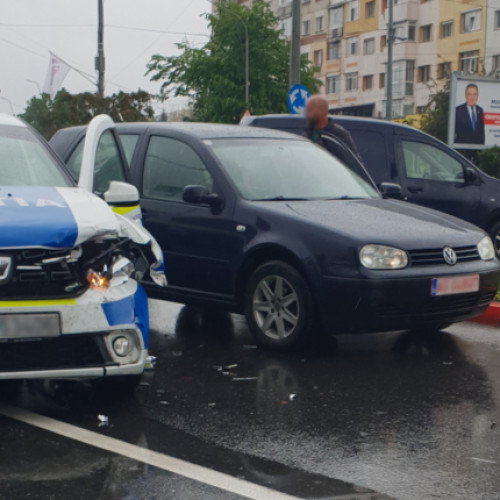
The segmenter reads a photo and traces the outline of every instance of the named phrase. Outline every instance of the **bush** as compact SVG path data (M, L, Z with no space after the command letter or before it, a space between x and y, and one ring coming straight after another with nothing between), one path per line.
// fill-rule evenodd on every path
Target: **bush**
M478 167L484 172L489 175L493 177L500 178L500 147L496 146L488 149L480 150L477 155L478 161Z

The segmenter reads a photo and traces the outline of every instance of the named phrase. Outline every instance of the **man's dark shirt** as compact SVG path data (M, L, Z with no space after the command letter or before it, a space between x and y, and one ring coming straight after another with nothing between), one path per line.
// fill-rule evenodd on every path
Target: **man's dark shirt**
M326 127L319 129L315 129L307 128L304 134L307 137L313 142L323 147L328 150L329 148L327 147L322 139L322 135L328 135L341 141L345 144L363 165L363 159L359 153L350 133L346 129L330 120Z

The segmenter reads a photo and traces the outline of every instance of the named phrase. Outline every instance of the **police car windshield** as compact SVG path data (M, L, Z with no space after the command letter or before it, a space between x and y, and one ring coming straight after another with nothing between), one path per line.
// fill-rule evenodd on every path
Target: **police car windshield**
M36 186L59 187L72 186L71 181L66 177L58 164L51 156L42 143L30 129L22 126L0 125L0 185L7 186Z
M335 200L376 198L380 196L373 187L338 160L321 148L303 140L255 138L235 138L206 141L243 197L249 200L281 201L290 200L315 200L322 199Z

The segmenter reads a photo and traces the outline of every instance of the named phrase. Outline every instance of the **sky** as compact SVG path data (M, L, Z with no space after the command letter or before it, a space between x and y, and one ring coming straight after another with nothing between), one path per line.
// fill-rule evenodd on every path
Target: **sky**
M32 96L38 94L37 84L42 88L48 65L50 51L79 70L88 73L91 79L95 80L94 60L97 50L97 0L0 0L1 15L0 22L0 112L11 113L11 102L16 114L21 113ZM209 0L104 0L104 46L106 61L106 95L120 90L131 91L141 88L155 94L159 92L160 83L149 82L149 77L144 76L147 62L153 54L172 55L178 53L175 43L187 41L200 46L208 40L207 22L203 15L211 9ZM62 85L72 93L95 91L95 85L72 69ZM187 105L186 99L178 98L162 103L155 102L154 108L158 113L164 108L167 112L178 111Z

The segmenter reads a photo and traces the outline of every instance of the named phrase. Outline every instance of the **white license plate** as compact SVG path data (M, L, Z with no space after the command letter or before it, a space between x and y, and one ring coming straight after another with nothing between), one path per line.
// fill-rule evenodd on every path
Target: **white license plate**
M440 296L476 292L479 290L480 280L478 274L454 277L436 278L432 279L431 294L433 296Z
M0 339L44 338L47 337L56 337L61 334L59 314L55 313L49 313L45 314L6 314L0 315Z

